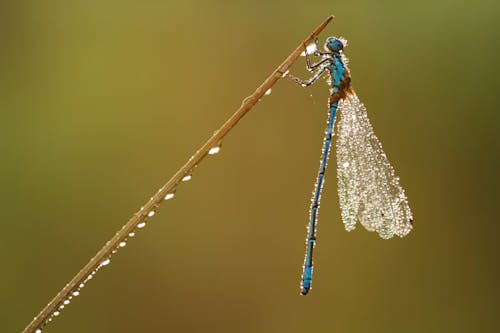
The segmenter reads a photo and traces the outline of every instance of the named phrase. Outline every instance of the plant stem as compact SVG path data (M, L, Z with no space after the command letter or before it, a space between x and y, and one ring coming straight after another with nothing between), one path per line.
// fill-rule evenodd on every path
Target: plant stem
M272 73L255 91L253 94L244 99L240 107L206 142L174 175L138 212L133 215L130 219L97 253L71 280L41 311L33 320L22 332L25 333L31 333L43 328L47 323L47 321L68 297L83 283L87 282L89 276L99 268L102 262L109 258L120 243L127 239L129 233L136 229L137 225L145 220L149 212L157 208L164 199L167 194L172 192L185 176L190 174L193 169L206 157L210 149L217 146L218 144L225 136L239 121L265 94L279 79L285 75L289 68L297 59L306 46L313 40L313 36L317 36L330 22L334 16L330 16L312 32Z

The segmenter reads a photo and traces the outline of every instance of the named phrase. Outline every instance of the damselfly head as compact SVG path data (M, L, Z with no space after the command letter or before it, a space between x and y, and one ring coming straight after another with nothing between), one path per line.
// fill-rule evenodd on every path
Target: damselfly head
M325 49L329 51L338 53L339 52L343 49L346 44L347 41L341 38L331 37L326 38Z

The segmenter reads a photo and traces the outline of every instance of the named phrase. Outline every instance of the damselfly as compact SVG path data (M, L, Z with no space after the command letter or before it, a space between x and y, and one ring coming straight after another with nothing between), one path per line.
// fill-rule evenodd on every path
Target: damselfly
M368 231L376 231L382 238L387 239L395 235L403 237L411 231L413 218L403 189L400 185L397 177L383 150L380 142L374 133L368 118L365 106L361 103L351 86L350 72L347 66L348 59L342 54L346 41L340 38L328 37L324 48L326 53L319 50L317 38L311 46L304 47L307 69L315 74L308 80L303 81L289 74L292 80L304 87L312 84L325 73L329 74L329 83L331 87L331 94L329 100L329 113L318 174L311 202L306 247L301 286L301 294L306 295L311 288L313 268L313 251L316 241L316 233L321 194L334 132L334 126L337 109L341 115L337 128L337 167L338 189L342 219L347 231L353 230L358 220ZM311 64L309 52L321 58L319 62Z

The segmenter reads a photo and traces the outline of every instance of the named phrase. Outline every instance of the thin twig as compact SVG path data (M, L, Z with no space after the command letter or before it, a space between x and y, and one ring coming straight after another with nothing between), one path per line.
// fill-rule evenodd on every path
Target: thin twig
M185 176L189 175L193 169L205 158L211 148L216 147L225 136L239 121L265 94L278 80L286 74L289 68L296 60L304 49L304 45L308 45L313 40L313 36L319 35L324 28L328 25L334 16L330 16L312 32L272 73L255 91L253 94L244 99L240 107L176 173L138 212L134 214L131 218L97 253L45 307L22 332L25 333L31 333L43 328L54 315L54 312L60 308L64 301L70 299L75 290L77 290L80 285L85 283L92 277L93 273L101 267L103 262L107 260L112 254L137 226L146 219L148 214L159 206L167 194L172 192Z

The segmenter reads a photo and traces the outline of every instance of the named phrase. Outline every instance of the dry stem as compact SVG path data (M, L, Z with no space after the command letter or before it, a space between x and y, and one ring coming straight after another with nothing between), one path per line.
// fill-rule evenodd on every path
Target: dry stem
M146 217L149 212L157 208L159 204L163 201L166 194L171 193L182 180L187 175L205 158L211 148L215 147L238 122L265 94L287 71L300 55L304 49L304 45L308 45L312 41L313 37L318 35L330 22L334 16L330 16L312 32L272 73L255 91L253 94L244 99L240 107L208 140L174 175L138 212L133 215L130 219L97 253L71 280L42 310L22 332L25 333L31 333L41 328L45 325L47 320L80 284L84 283L89 275L97 269L102 262L111 256L113 250L117 248L121 242L125 240L128 236Z

